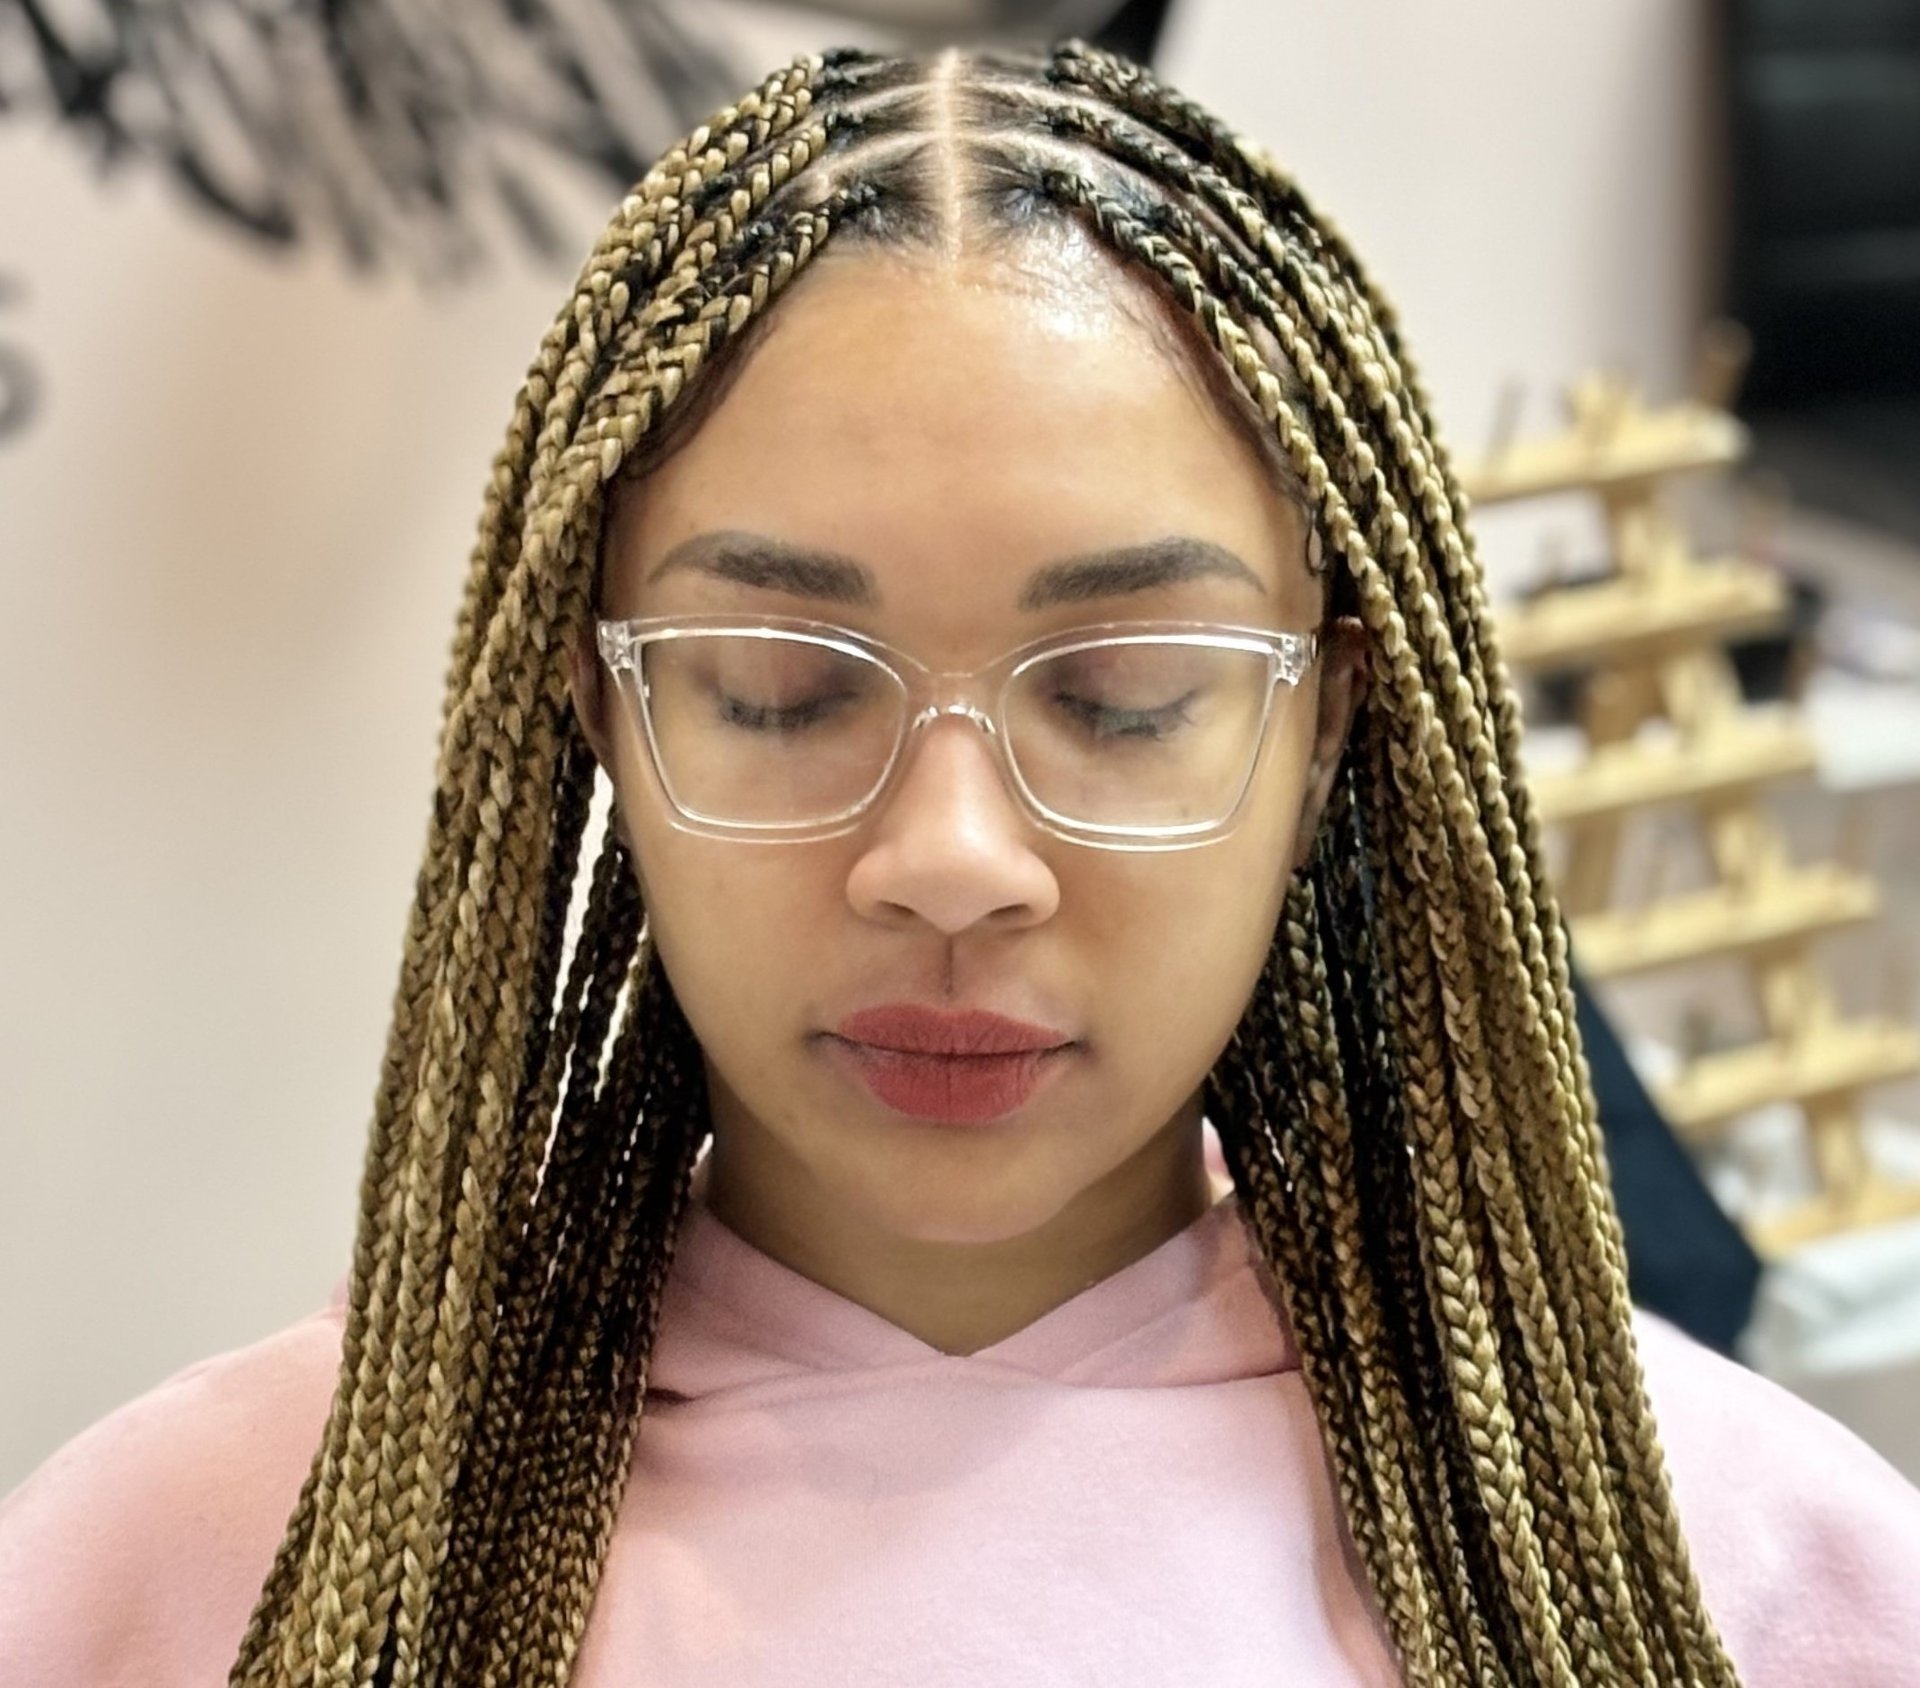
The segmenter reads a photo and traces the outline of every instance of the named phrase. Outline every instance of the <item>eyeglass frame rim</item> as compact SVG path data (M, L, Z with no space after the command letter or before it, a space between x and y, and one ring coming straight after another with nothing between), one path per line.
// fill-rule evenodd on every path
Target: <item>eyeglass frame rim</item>
M1072 844L1117 851L1160 852L1211 845L1234 831L1259 768L1272 724L1274 695L1281 684L1296 690L1325 649L1319 632L1276 629L1221 622L1163 619L1093 622L1035 637L972 670L936 670L889 642L839 623L798 616L700 612L595 620L597 653L620 691L630 696L656 777L681 831L743 843L802 843L824 841L856 830L894 784L913 733L934 718L958 713L975 722L992 742L1006 784L1034 824ZM1003 708L1006 690L1025 668L1044 658L1090 647L1126 643L1186 642L1265 651L1270 665L1261 718L1245 773L1228 811L1217 820L1184 828L1095 827L1069 820L1041 802L1028 785L1008 745ZM908 712L881 774L858 804L826 820L788 825L725 821L687 808L669 779L658 745L639 660L645 645L668 638L721 634L785 637L842 648L891 672L906 694ZM942 683L966 682L968 702L918 708L919 700ZM972 699L985 691L991 706L983 712Z

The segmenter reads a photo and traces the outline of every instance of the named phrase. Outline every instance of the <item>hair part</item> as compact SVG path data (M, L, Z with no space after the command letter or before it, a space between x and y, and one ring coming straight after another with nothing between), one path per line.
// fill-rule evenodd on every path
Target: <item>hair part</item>
M595 775L558 654L587 626L610 487L644 473L711 406L783 294L822 252L1010 253L1063 235L1097 250L1150 292L1322 537L1335 592L1369 630L1371 677L1309 866L1294 878L1260 983L1207 1087L1249 1230L1294 1333L1349 1527L1410 1684L1733 1684L1683 1544L1634 1348L1621 1240L1573 1012L1563 930L1518 761L1518 723L1455 482L1393 316L1337 233L1277 169L1208 114L1127 62L1071 42L1042 57L882 58L849 51L800 61L686 137L623 200L531 365L487 489L448 674L433 808L373 1111L339 1377L325 1433L233 1667L233 1684L565 1683L582 1637L626 1480L674 1238L707 1121L701 1054L651 950L632 863L612 826L598 844L571 953L565 943Z

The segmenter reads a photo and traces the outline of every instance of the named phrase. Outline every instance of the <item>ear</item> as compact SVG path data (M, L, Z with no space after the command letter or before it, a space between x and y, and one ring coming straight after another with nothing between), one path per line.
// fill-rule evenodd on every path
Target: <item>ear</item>
M574 711L591 749L604 772L612 779L614 771L611 678L597 656L595 622L588 617L563 650Z
M1317 663L1316 724L1294 847L1292 867L1295 872L1306 865L1336 776L1350 727L1366 691L1368 640L1364 626L1356 616L1341 616L1323 630Z
M598 657L595 622L590 617L562 651L575 715L599 765L613 786L612 818L618 834L630 853L637 859L633 835L622 804L614 751L613 711L618 708L611 677Z

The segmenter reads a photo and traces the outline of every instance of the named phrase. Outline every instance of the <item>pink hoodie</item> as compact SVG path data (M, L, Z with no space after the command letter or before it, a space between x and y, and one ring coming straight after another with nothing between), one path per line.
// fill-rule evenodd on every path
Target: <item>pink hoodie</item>
M1020 1688L1390 1684L1399 1680L1337 1507L1294 1347L1275 1318L1230 1200L1177 1237L1010 1338L972 1356L950 1357L770 1260L695 1207L673 1272L636 1462L574 1677L575 1687ZM190 1368L72 1440L0 1506L0 1684L7 1688L218 1688L324 1426L343 1325L339 1303L261 1342ZM1708 1602L1748 1688L1892 1688L1920 1682L1920 1495L1851 1434L1787 1394L1643 1315L1639 1340L1683 1519Z

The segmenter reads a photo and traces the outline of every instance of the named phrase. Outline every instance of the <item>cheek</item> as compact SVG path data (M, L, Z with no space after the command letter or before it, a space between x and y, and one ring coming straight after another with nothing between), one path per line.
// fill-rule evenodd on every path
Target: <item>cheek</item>
M1170 1011L1178 1013L1181 1000L1204 1006L1222 1044L1238 1020L1264 966L1294 874L1292 864L1311 728L1280 733L1236 830L1215 846L1195 852L1181 864L1180 909L1173 919L1174 950L1180 958L1171 976L1170 990L1180 992Z
M1165 974L1158 1016L1159 1030L1149 1029L1147 1036L1192 1050L1196 1079L1210 1068L1230 1039L1256 989L1267 960L1284 892L1284 867L1263 861L1232 877L1182 931L1175 958Z
M667 824L660 808L644 792L637 802L623 802L653 940L683 1008L702 1042L711 1047L734 1046L788 1020L810 977L809 958L821 954L823 929L832 922L837 902L831 851L818 845L795 847L741 845L687 834Z
M696 1003L720 980L737 992L750 991L771 946L764 935L783 930L793 916L792 874L785 875L789 889L781 907L765 894L773 880L753 850L682 831L669 820L669 805L637 743L623 743L614 795L625 824L652 938L685 1009L693 1017Z
M1232 1033L1263 967L1289 879L1285 849L1291 830L1263 813L1251 813L1230 837L1206 849L1133 859L1083 889L1099 916L1086 927L1088 973L1100 981L1113 1053L1125 1060L1150 1066L1172 1057L1202 1072Z

